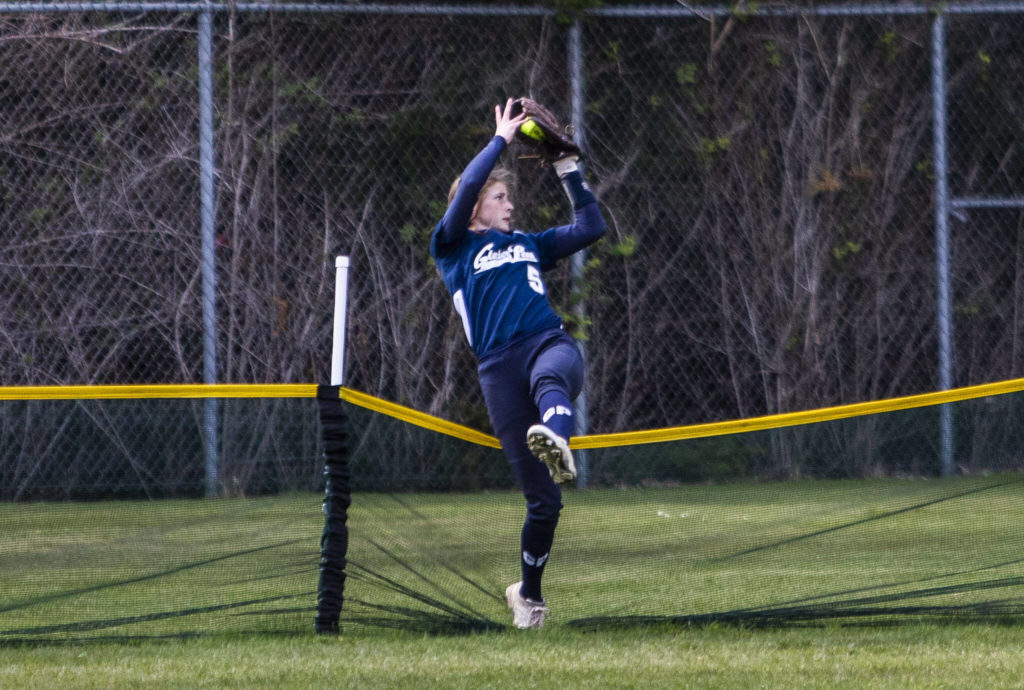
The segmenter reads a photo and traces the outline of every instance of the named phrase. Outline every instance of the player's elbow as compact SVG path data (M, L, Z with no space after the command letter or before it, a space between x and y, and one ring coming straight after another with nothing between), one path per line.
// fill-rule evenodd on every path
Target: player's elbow
M584 216L580 224L586 229L585 233L590 243L596 241L606 234L607 228L604 218L600 211L597 203L595 202L580 210Z

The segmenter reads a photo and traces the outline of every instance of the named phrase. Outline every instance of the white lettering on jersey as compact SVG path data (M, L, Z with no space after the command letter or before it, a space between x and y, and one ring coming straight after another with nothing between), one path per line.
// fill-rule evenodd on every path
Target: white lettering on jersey
M504 249L494 250L494 243L487 243L474 258L474 273L480 273L506 264L524 262L538 262L537 255L520 245L514 244Z

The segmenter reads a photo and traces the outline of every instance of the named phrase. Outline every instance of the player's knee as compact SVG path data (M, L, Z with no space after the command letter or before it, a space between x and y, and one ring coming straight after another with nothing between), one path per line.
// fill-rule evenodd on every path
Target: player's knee
M526 517L527 521L539 526L544 526L553 528L558 524L560 513L561 505L555 506L546 505L528 509Z
M563 395L570 400L575 399L580 393L582 380L582 376L573 376L558 372L545 372L535 377L532 383L531 392L534 400L539 400L548 394L555 393Z
M527 495L527 520L538 525L547 525L553 527L557 525L562 507L559 494L543 492Z
M547 393L556 392L568 393L569 386L569 382L565 376L557 372L545 372L536 376L532 384L532 393L534 398L541 396Z
M578 396L582 387L583 373L582 361L574 350L575 357L567 357L558 362L559 366L541 366L534 370L531 377L531 392L534 399L551 392L560 392L565 395L571 400Z

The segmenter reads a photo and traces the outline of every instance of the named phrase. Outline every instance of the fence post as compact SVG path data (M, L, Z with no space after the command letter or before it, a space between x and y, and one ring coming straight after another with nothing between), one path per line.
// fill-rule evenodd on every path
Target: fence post
M577 18L569 28L567 55L568 69L570 80L570 120L574 127L574 141L585 151L586 132L584 117L585 107L582 70L581 22ZM575 435L586 435L589 429L587 383L588 378L585 372L583 389L574 404L575 412ZM589 473L589 453L585 450L578 450L576 454L577 476L577 487L586 489ZM578 287L584 279L584 271L587 255L587 250L581 250L573 255L571 259L572 279L574 288ZM585 323L586 309L582 301L575 306L574 310L581 323ZM577 341L585 362L587 358L586 341ZM580 162L581 172L585 172L582 162Z
M937 291L937 321L939 390L952 389L952 342L949 231L949 194L947 161L945 45L945 16L942 8L937 8L932 28L932 84L935 178L935 236ZM943 403L940 407L940 466L943 477L953 473L953 451L954 437L951 406Z
M212 69L212 10L205 9L198 13L198 60L201 239L202 314L203 322L203 375L205 384L217 384L217 338L215 238L215 214ZM219 448L217 427L218 399L207 397L204 401L204 443L206 496L211 497L218 493Z

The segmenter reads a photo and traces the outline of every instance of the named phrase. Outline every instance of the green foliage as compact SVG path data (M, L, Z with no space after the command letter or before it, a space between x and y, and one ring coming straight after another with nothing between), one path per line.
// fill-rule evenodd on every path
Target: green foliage
M697 87L697 80L698 72L697 65L692 62L687 62L677 67L675 73L676 81L680 88L680 92L684 99L686 99L698 114L706 114L707 107L700 97Z
M532 207L540 224L546 226L553 226L558 223L565 211L564 204L542 204Z
M602 245L603 252L609 256L622 257L630 257L634 255L637 247L637 242L635 236L627 235L620 242L605 241Z
M701 136L698 141L697 158L703 169L709 169L716 161L721 153L728 151L732 142L730 137L726 136L722 136L711 138Z
M281 87L281 95L288 97L296 97L308 103L324 105L329 105L328 101L321 95L322 87L319 77L315 75L304 80L301 80L287 84Z
M603 49L605 57L614 62L618 62L620 58L622 45L621 47L621 41L613 40L605 43Z
M565 331L578 341L585 342L589 340L588 328L593 324L592 319L584 314L555 307L555 311L562 320Z
M990 90L992 86L994 69L992 56L984 51L979 49L977 52L977 56L980 67L975 87L976 93L982 93Z
M293 122L284 125L277 130L274 137L274 144L279 147L286 146L292 140L300 137L301 132L299 123Z
M679 84L684 87L691 86L696 83L696 65L691 62L679 66L676 70L676 79Z
M838 262L842 262L851 257L858 255L862 251L862 247L861 243L850 241L846 241L846 242L832 249L832 257Z
M557 313L562 319L567 331L575 338L582 341L589 341L589 328L592 324L592 320L587 313L587 304L607 303L614 288L606 284L605 272L611 261L620 261L632 257L636 250L637 242L634 236L629 235L617 242L603 238L589 248L586 262L584 264L582 277L574 282L568 300L573 309L567 310L555 307Z
M750 2L745 3L741 1L735 4L729 9L732 16L742 21L746 21L756 16L760 9L760 4L754 0Z
M398 233L400 238L403 242L416 244L420 243L422 232L417 226L411 223L407 223L400 227Z
M878 39L878 43L885 52L885 58L887 63L894 63L898 58L901 49L897 34L894 30L888 30L880 35Z

